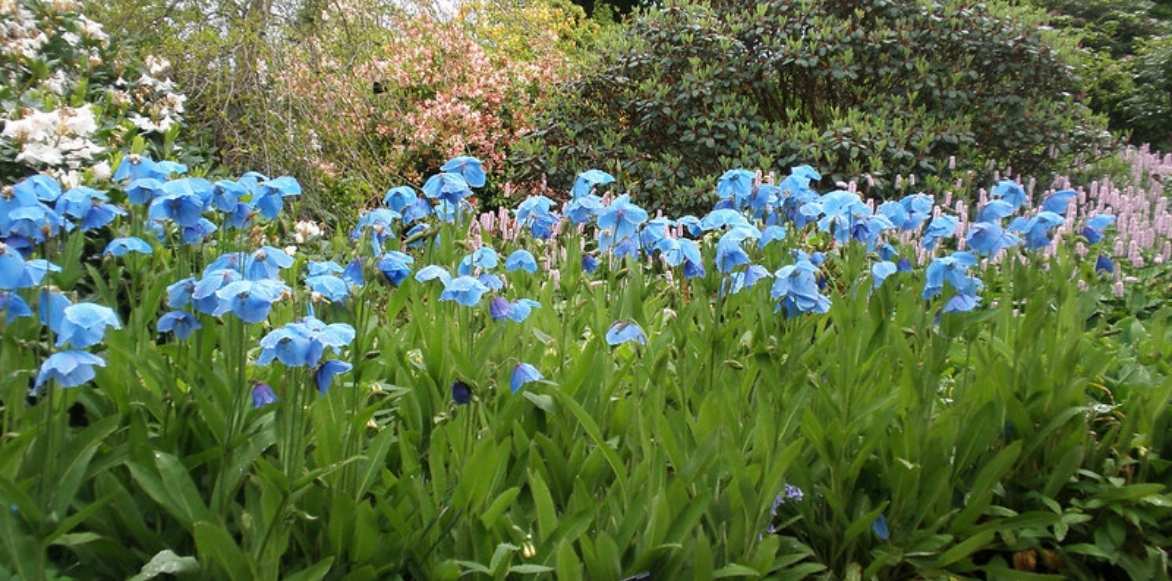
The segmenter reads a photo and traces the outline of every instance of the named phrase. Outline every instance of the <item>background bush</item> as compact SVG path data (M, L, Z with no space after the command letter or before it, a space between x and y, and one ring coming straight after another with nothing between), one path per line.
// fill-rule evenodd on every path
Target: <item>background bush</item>
M543 114L539 129L514 151L516 179L536 181L546 176L553 185L563 188L582 167L599 166L619 173L648 196L647 203L672 210L705 207L716 174L734 165L782 170L800 162L816 165L833 181L867 174L872 192L890 191L898 174L948 175L950 157L961 159L956 170L982 172L993 165L1010 164L1016 170L1041 173L1103 141L1103 125L1073 96L1081 85L1073 67L1035 27L971 2L822 1L700 4L673 1L634 18L626 38L603 47L600 65L564 87L565 98Z

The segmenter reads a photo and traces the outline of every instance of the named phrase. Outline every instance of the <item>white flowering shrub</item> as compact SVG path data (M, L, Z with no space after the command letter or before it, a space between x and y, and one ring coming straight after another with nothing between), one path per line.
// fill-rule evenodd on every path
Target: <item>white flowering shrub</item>
M110 173L109 154L142 137L134 149L151 149L177 157L173 147L183 117L185 98L169 77L170 64L166 60L147 57L144 63L121 57L103 26L82 14L82 3L71 0L0 0L0 181L10 182L32 173L49 173L71 188L85 180L106 180Z

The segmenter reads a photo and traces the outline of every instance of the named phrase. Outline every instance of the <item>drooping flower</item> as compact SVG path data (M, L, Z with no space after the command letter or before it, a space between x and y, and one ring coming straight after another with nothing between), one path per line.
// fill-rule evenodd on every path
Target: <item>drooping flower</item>
M445 286L440 296L440 301L454 301L463 306L470 307L478 304L483 294L489 291L489 287L476 278L470 276L462 275L445 282Z
M169 285L166 290L167 294L167 306L173 309L179 309L184 307L191 303L193 293L195 289L195 281L194 277L187 277Z
M486 176L484 171L482 162L477 158L469 156L459 156L451 159L441 166L441 171L456 173L462 177L468 185L474 188L479 188L484 186L486 181Z
M428 198L441 200L453 206L453 210L459 207L462 201L473 194L468 183L461 174L446 171L430 177L423 186L424 195Z
M1026 201L1026 194L1022 186L1018 183L1011 180L1002 180L994 187L990 193L990 198L995 199L1002 199L1013 206L1015 209L1020 208Z
M518 323L522 323L526 320L533 310L540 307L540 303L531 299L523 298L509 304L508 310L505 316L514 322Z
M1000 221L1016 212L1017 208L1007 201L999 199L994 199L982 206L977 215L977 222L989 222L1000 223Z
M332 274L324 274L326 275L311 276L306 278L306 286L313 292L330 302L340 302L345 300L349 297L350 291L349 284L340 277Z
M352 370L352 365L347 362L339 360L327 360L320 365L315 372L315 380L319 393L326 394L332 385L333 379L336 375L348 372Z
M935 258L926 268L926 280L922 295L926 301L942 293L947 284L956 292L945 306L944 312L969 311L976 307L980 301L978 294L982 286L980 280L967 274L968 269L977 264L977 258L969 252L955 252L948 256Z
M943 214L932 219L927 228L921 241L922 247L928 250L934 249L939 240L953 236L955 234L958 224L958 220L952 216Z
M458 405L465 405L471 402L472 398L472 390L470 386L462 381L456 379L451 386L451 392L453 401Z
M76 349L83 349L102 342L107 328L121 329L121 324L113 309L92 303L79 303L65 307L57 335L56 347L62 347L67 344Z
M261 182L253 189L253 195L252 206L257 209L262 216L269 220L275 220L283 209L283 198L300 196L302 192L301 186L296 179L290 176L283 176Z
M598 227L608 230L616 240L634 237L640 225L648 219L647 212L638 206L630 202L629 195L625 194L616 199L598 215Z
M196 188L207 181L195 182L188 180L177 180L168 182L163 185L163 193L152 200L149 207L148 216L151 221L171 221L183 226L192 226L198 224L205 208L205 199ZM210 183L207 188L210 192Z
M270 246L264 246L254 252L245 259L244 272L245 277L251 280L276 279L280 278L280 271L291 266L294 261L284 250Z
M570 221L575 224L581 224L589 222L600 214L606 207L601 197L591 194L577 196L572 198L563 205L563 212Z
M1050 233L1064 222L1063 216L1047 211L1042 211L1031 217L1018 217L1009 224L1009 230L1023 234L1025 239L1025 247L1032 250L1047 247L1050 242Z
M530 273L535 273L538 267L534 256L528 251L523 249L519 249L510 254L506 259L505 264L505 268L507 272L512 272L518 270L523 270Z
M699 221L700 228L705 231L709 231L721 228L727 228L748 227L750 224L743 214L735 210L726 208L724 209L717 209L712 211Z
M206 314L218 315L225 311L220 310L221 300L217 293L228 285L241 280L241 276L236 269L224 268L205 273L202 278L195 282L190 294L191 302L197 311ZM184 305L171 304L171 308L178 308Z
M758 242L759 247L763 249L771 243L777 241L783 241L786 237L787 233L785 227L781 225L769 225L762 231L762 235Z
M289 323L268 333L260 342L262 350L257 362L258 365L267 365L275 359L288 367L317 367L327 349L337 354L354 340L356 333L353 327L344 323L327 324L310 315L301 320Z
M419 270L415 276L415 280L422 283L438 279L446 286L450 282L452 277L448 271L442 267L437 265L429 265Z
M30 317L33 315L32 310L21 296L17 292L4 291L0 291L0 312L5 313L5 322L10 325L16 318Z
M800 313L827 313L832 305L829 298L821 294L816 276L817 268L812 261L804 259L799 259L793 264L783 267L774 273L774 283L771 289L771 297L778 302L778 308L784 309L787 316L794 316Z
M614 346L629 342L635 342L641 345L645 345L647 341L646 335L640 326L633 321L625 320L619 320L612 324L606 333L605 338L608 345Z
M39 294L37 309L39 318L42 324L46 325L53 333L57 334L61 332L65 309L72 305L71 301L63 294L55 289L49 288L43 288Z
M274 303L291 291L283 282L269 279L259 280L239 280L228 284L214 292L219 301L214 313L218 317L230 311L244 322L250 324L258 323L265 320L268 316Z
M744 270L732 273L729 279L729 290L730 294L736 294L745 289L753 287L757 282L773 275L766 268L760 265L752 264Z
M394 211L402 215L405 209L414 204L418 200L418 196L416 192L411 186L404 185L392 188L386 192L383 201L385 206Z
M193 332L203 327L198 319L193 314L183 311L172 311L162 315L156 325L158 333L174 333L175 337L180 340L187 340Z
M511 307L511 303L503 297L497 296L492 298L489 305L490 315L493 320L500 320L508 317Z
M1114 215L1106 214L1098 214L1089 218L1086 225L1081 232L1089 244L1096 244L1102 239L1106 229L1115 223L1116 219Z
M61 388L70 388L80 386L93 380L95 376L94 366L105 367L107 363L101 357L85 351L64 351L55 353L45 360L39 371L35 383L34 390L37 394L48 381L56 381Z
M608 173L597 169L590 169L579 174L576 178L571 193L572 198L576 199L586 196L591 195L595 189L613 183L616 179Z
M544 380L544 376L533 366L527 363L519 363L513 370L510 381L511 392L516 393L526 384L531 382Z
M117 257L122 257L131 252L145 254L152 254L153 250L149 244L140 238L136 237L124 237L111 240L102 254Z
M459 275L465 276L472 275L476 270L487 271L495 269L499 263L499 257L495 250L487 246L482 246L463 258L459 264L457 271Z
M260 382L254 382L251 392L252 405L255 410L271 404L276 403L278 399L274 391L270 385Z
M888 277L898 271L895 263L888 261L880 261L872 265L871 271L873 282L873 288L879 288Z
M236 210L242 199L248 192L246 188L236 181L228 180L219 180L213 184L210 205L215 209L221 212L232 212Z
M1044 199L1042 205L1042 210L1056 213L1060 215L1065 214L1070 201L1077 197L1077 193L1073 190L1068 189L1064 189L1051 194Z
M970 225L966 241L968 248L981 255L990 256L995 255L1003 249L1009 248L1021 243L1020 238L1006 231L996 222L978 222Z
M877 538L882 541L887 541L891 537L887 520L883 514L881 514L873 521L871 529Z
M1096 260L1095 267L1095 272L1100 273L1113 274L1115 271L1115 264L1106 254L1099 254Z
M382 256L379 261L377 266L379 270L390 284L398 286L410 275L412 266L414 262L414 257L398 251L389 251Z
M587 273L593 273L598 267L599 263L597 258L591 254L583 254L581 258L581 266L583 271Z
M731 200L736 208L743 207L748 198L752 194L755 177L754 173L745 169L733 169L727 171L718 179L716 189L718 197L723 200Z

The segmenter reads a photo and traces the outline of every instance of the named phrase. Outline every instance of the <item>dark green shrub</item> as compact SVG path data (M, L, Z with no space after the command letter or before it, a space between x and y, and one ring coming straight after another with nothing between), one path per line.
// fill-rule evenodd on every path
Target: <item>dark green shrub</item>
M1105 138L1102 123L1073 97L1080 85L1075 73L1034 28L992 14L976 2L812 1L771 0L757 3L728 2L709 5L674 1L634 18L627 38L606 48L598 66L564 88L565 97L545 115L537 130L512 150L514 180L548 180L552 186L565 188L576 172L594 165L617 173L651 206L679 210L706 206L716 175L734 166L782 170L801 162L816 166L829 181L866 175L872 193L889 192L897 175L952 176L1008 164L1018 171L1045 172L1063 155L1087 151ZM948 166L952 156L958 162L954 172Z

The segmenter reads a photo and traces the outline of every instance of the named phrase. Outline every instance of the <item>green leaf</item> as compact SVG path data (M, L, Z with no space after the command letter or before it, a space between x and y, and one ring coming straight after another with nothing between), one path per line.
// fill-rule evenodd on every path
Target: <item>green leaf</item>
M731 563L717 570L713 574L713 578L744 577L760 577L761 573L747 566L735 563Z
M143 581L154 578L160 575L176 575L182 573L194 573L200 571L200 565L196 558L189 556L181 556L168 549L156 553L143 567L138 574L130 578L129 581Z

